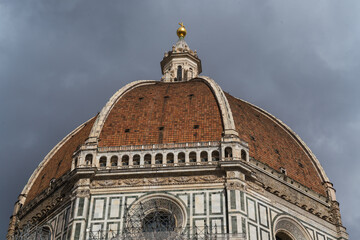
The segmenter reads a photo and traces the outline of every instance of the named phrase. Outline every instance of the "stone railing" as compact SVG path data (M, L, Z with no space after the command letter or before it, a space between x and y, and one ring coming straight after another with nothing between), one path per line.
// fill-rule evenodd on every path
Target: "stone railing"
M98 148L98 152L109 152L128 151L144 150L163 149L169 149L186 148L207 147L216 147L220 146L220 142L216 141L210 141L208 142L203 142L183 143L171 143L161 144L141 145L121 146L101 147Z
M129 169L148 168L154 168L171 167L175 167L194 166L203 166L214 165L218 165L220 164L219 161L209 161L205 162L190 162L172 163L154 164L134 165L128 165L116 166L98 167L99 170L104 170L125 169Z

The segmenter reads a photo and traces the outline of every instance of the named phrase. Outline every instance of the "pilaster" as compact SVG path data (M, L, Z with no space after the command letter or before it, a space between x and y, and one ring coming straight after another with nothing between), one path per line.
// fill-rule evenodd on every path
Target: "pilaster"
M90 193L90 179L79 179L77 184L77 188L73 191L72 198L73 204L72 215L73 217L72 222L71 239L78 240L86 240L86 227L87 219L89 215Z

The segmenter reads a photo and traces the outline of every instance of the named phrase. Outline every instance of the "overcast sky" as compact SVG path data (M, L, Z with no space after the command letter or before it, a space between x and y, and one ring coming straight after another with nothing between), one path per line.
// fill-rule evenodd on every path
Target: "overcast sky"
M291 1L285 0L191 1L98 1L54 0L32 1L2 0L0 4L0 152L1 156L0 181L1 202L0 207L0 236L5 236L15 201L30 176L46 154L66 135L76 127L99 112L108 99L120 88L129 82L140 79L161 79L160 63L163 55L177 40L176 32L178 21L183 21L188 31L186 41L193 50L197 50L203 66L203 75L212 77L226 92L259 106L276 116L291 127L308 145L318 158L336 189L343 221L352 239L360 239L360 187L360 148L359 144L360 128L360 79L360 1L305 0Z

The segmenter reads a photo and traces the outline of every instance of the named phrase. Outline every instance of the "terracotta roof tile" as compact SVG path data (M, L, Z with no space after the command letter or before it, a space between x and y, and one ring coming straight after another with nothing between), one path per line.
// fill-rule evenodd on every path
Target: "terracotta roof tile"
M313 190L325 196L326 196L325 188L322 183L321 179L315 167L312 162L311 158L302 145L290 134L288 130L284 128L275 120L271 118L264 113L259 111L250 104L226 94L226 96L230 104L237 130L241 139L249 143L250 156L259 161L266 164L275 169L278 170L282 167L286 169L288 176Z
M63 145L52 157L43 168L40 173L35 180L32 186L27 195L25 204L26 204L33 199L44 190L49 187L50 180L59 178L71 170L72 158L73 153L79 145L83 144L88 137L96 117L95 117L86 123L83 128L73 135Z
M117 102L106 120L100 136L99 147L110 146L135 145L185 142L220 141L223 129L220 111L213 93L205 83L197 80L179 83L164 83L160 82L152 85L141 86L134 89L127 93ZM194 129L194 125L199 125L198 129Z

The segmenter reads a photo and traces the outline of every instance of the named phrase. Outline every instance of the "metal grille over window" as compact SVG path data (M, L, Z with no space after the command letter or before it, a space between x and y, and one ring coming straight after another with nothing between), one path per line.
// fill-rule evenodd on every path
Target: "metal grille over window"
M168 239L164 236L173 236L182 231L185 219L183 211L175 202L165 198L154 198L141 201L125 208L126 210L124 217L124 226L125 226L123 234L128 238L124 239Z
M157 211L152 212L145 216L143 220L142 227L143 232L153 232L174 231L175 229L175 219L173 215L171 213L157 210Z
M43 240L50 240L51 238L51 233L49 228L47 227L35 227L31 225L26 225L21 228L22 229L17 229L17 230L14 235L14 240L26 240L30 239Z

